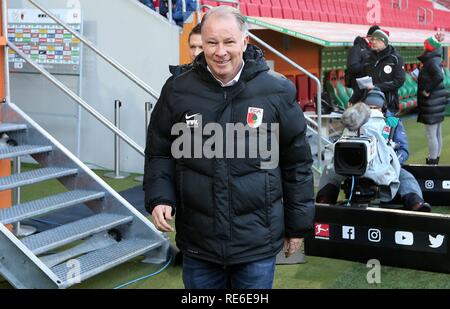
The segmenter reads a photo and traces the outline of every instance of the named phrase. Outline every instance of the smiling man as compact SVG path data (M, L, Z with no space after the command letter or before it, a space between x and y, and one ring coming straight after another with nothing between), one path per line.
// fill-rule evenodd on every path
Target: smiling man
M283 247L287 256L297 251L305 234L312 229L314 214L312 159L310 149L305 137L306 127L304 116L296 100L296 91L292 83L282 76L269 70L261 50L248 42L246 22L239 11L228 6L220 6L208 11L201 23L202 44L204 52L197 56L191 69L168 80L155 107L148 130L144 184L146 208L152 215L156 228L164 232L174 231L169 223L176 211L176 242L183 255L183 280L186 288L272 288L276 255ZM251 137L254 133L279 156L277 163L270 166L263 150L255 148ZM179 133L179 127L195 137L183 145L182 157L172 149ZM207 145L217 155L213 157L195 151ZM236 134L226 134L229 127L244 129ZM234 149L245 148L244 156L234 156ZM228 136L219 138L217 131L223 132ZM217 149L225 149L226 155ZM221 129L213 132L212 127Z

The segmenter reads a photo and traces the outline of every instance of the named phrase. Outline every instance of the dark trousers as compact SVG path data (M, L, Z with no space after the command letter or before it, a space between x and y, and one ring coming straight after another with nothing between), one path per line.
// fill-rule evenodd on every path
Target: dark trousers
M192 258L185 255L183 257L183 281L186 289L225 289L229 288L236 289L271 289L273 282L276 257L273 257L249 263L226 266Z

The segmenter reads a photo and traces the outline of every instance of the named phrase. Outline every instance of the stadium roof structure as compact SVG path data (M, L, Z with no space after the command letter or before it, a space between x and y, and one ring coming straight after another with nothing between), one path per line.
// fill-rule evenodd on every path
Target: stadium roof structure
M326 47L352 46L356 36L365 36L370 25L359 25L298 20L292 20L275 18L261 17L246 17L251 29L269 29L307 41ZM422 47L425 39L435 34L436 31L426 30L386 27L380 26L390 32L390 41L393 46L409 46L411 47L418 46ZM450 38L448 35L443 44L445 46L450 46Z

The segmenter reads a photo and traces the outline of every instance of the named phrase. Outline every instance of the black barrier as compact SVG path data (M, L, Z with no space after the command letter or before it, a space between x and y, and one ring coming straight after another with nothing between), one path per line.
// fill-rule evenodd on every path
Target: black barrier
M437 166L429 165L405 165L403 167L414 175L418 182L423 192L424 200L431 204L433 206L450 206L450 166L441 165Z
M361 208L318 204L316 207L315 232L305 239L305 255L317 256L356 261L366 263L372 259L378 259L381 265L385 265L432 271L450 273L450 258L448 246L448 238L450 234L450 216L446 215L421 213L398 210L390 210L375 208Z

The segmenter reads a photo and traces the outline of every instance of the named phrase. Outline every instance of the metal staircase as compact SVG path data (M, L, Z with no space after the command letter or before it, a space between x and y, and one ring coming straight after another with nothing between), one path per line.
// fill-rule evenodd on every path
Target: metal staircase
M0 274L16 288L66 288L138 256L145 255L148 262L161 263L166 260L169 247L169 242L165 235L156 230L153 224L149 221L70 152L12 103L2 103L0 107L0 133L4 133L17 142L17 146L0 145L0 159L11 159L28 155L34 158L40 165L40 169L14 174L0 179L0 191L12 189L56 178L67 188L66 192L21 204L0 211L0 268ZM4 225L60 211L82 203L92 211L91 215L53 229L19 239Z

